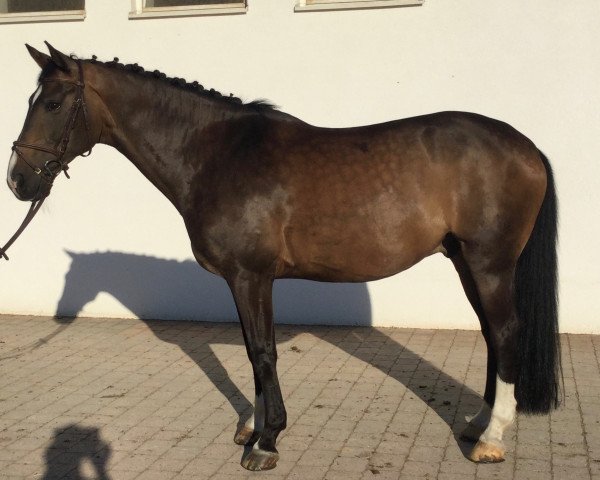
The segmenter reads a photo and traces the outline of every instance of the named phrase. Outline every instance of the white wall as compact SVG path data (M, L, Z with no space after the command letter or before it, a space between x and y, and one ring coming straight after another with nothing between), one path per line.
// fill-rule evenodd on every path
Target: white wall
M247 100L265 97L290 113L320 126L347 126L371 123L447 109L473 111L505 120L527 135L548 155L554 167L560 202L560 257L561 319L563 331L600 333L600 255L598 245L600 233L600 28L600 1L567 2L555 0L519 1L427 0L423 7L352 11L293 13L294 0L250 0L247 15L128 21L129 0L89 1L85 22L0 25L0 149L8 160L12 141L18 136L38 71L22 44L26 42L42 49L44 39L67 53L108 60L114 57L201 83L226 93L233 92ZM9 253L11 260L0 265L0 313L55 314L67 280L68 284L60 309L79 311L80 315L215 319L234 319L234 308L222 281L193 267L185 229L176 211L125 158L109 147L97 146L92 156L73 161L70 181L61 176L43 210ZM449 261L438 255L391 279L364 285L327 286L285 281L276 288L278 321L310 323L368 323L397 326L479 328ZM10 236L25 214L28 205L19 203L6 188L0 188L0 241ZM76 266L67 251L78 253Z

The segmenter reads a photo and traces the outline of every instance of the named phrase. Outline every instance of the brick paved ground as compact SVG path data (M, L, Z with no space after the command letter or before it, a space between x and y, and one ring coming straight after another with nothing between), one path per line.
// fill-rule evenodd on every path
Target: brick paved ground
M600 479L600 381L599 368L600 336L566 335L562 336L566 406L549 417L521 417L507 435L508 457L503 464L475 465L463 457L467 447L455 438L465 424L464 417L477 411L484 382L484 345L478 331L278 326L279 371L289 417L288 428L279 439L280 461L275 471L250 473L238 466L244 449L231 442L240 416L247 417L253 392L251 373L238 325L103 319L79 319L61 324L50 318L0 315L0 479L109 478L113 480L145 479L326 479L331 480L440 478L448 480L490 478L515 479Z

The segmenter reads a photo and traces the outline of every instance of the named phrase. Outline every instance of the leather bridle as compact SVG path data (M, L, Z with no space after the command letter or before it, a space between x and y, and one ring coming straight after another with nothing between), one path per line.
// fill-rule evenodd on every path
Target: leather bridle
M23 162L31 168L33 172L51 187L56 177L64 170L66 178L70 178L67 172L68 168L67 162L63 162L63 157L67 149L70 139L79 111L83 112L84 122L89 149L81 155L85 157L91 154L93 145L91 141L90 131L87 108L85 101L84 92L85 85L83 75L83 71L80 60L76 60L78 71L78 81L54 79L43 79L40 83L58 82L74 84L77 88L76 95L72 104L57 147L49 147L42 145L23 142L19 140L13 142L12 149ZM46 197L32 201L30 208L20 227L4 246L0 250L0 258L9 259L5 252L17 239L40 209ZM51 154L54 158L46 161L42 168L36 167L28 160L21 150L23 148L45 152ZM41 185L41 181L38 187L38 195Z
M19 140L13 142L12 150L17 154L19 158L47 183L51 185L56 177L63 171L68 178L70 178L67 172L68 166L66 162L63 162L63 157L67 149L72 132L75 127L75 122L80 110L82 109L87 139L90 146L88 151L80 155L85 157L91 154L92 147L88 117L87 108L85 101L84 92L85 85L83 75L83 71L80 60L76 60L78 68L78 81L65 80L59 79L44 79L39 82L44 83L57 82L74 84L77 88L76 95L72 104L57 147L52 147L36 144L23 142ZM36 167L28 160L21 150L21 148L25 148L45 152L54 156L55 158L48 160L44 163L43 168Z

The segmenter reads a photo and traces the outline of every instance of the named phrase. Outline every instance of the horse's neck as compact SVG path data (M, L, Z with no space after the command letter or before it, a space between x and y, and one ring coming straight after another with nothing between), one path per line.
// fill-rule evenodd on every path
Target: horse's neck
M203 147L206 142L204 137L211 126L236 115L236 111L223 104L187 91L156 82L147 82L135 86L135 79L127 75L114 91L107 92L103 97L114 125L101 141L114 147L129 159L175 206L181 212L189 192L191 179L201 170L203 161L207 153ZM211 142L214 150L215 138L211 138Z

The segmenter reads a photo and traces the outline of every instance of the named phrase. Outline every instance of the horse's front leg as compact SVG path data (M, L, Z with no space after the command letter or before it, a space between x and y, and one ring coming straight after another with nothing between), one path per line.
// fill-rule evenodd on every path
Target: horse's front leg
M274 468L279 457L275 445L278 434L286 427L286 413L276 371L277 358L272 309L272 290L273 280L271 276L245 272L238 272L227 279L233 294L240 319L248 355L254 371L256 395L255 413L251 423L242 429L249 438L253 434L249 431L251 427L258 439L249 454L242 459L242 466L250 470L265 470ZM242 441L237 432L236 440Z

